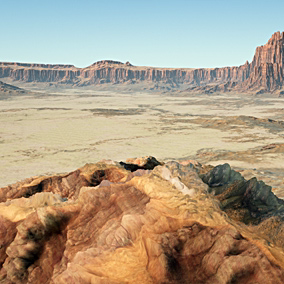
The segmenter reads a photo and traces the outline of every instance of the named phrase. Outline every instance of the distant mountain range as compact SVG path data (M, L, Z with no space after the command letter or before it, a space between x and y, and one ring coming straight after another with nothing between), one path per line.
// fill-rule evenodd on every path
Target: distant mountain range
M202 68L198 69L188 68L160 68L154 67L134 66L128 62L124 63L118 61L106 60L99 61L85 68L78 68L72 65L31 64L25 63L0 62L0 78L10 78L15 81L19 80L25 82L47 82L55 84L69 84L75 86L83 86L112 83L113 84L123 84L121 83L134 84L152 82L166 84L171 89L180 89L181 84L187 92L215 93L213 92L236 92L261 93L275 93L284 94L284 32L275 32L264 46L260 46L256 48L255 54L251 63L247 62L240 66L217 68Z

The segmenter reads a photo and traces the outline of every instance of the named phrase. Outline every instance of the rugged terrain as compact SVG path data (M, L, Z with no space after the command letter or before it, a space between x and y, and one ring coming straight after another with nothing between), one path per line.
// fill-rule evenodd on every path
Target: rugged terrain
M284 271L283 216L284 178L283 99L264 95L246 96L233 94L185 96L181 94L134 93L95 92L91 89L54 89L49 93L27 93L22 96L12 96L0 103L0 159L0 283L279 283L283 283ZM148 152L163 158L125 159L129 156L136 156ZM121 163L105 160L76 169L80 165L113 157ZM14 183L26 177L31 177L20 182Z
M187 89L187 92L201 92L205 93L220 92L227 92L231 91L259 93L275 92L280 95L284 93L284 87L283 83L284 73L283 65L284 61L284 33L276 32L264 46L257 47L255 54L251 63L247 62L241 66L218 68L185 69L163 68L134 66L128 62L124 63L117 61L105 60L99 61L85 68L77 68L72 65L33 64L25 63L0 62L0 78L5 78L14 81L20 81L33 83L46 82L52 84L68 84L74 86L78 86L95 85L108 83L117 84L137 84L142 82L155 83L145 87L141 86L146 89L167 91L172 89L181 90Z
M283 82L283 33L275 33L266 45L257 48L253 61L242 66L211 69L168 69L132 66L129 62L100 61L86 68L79 69L71 65L54 65L11 63L1 63L0 104L0 237L0 283L278 283L284 283L284 229L283 225L284 207L284 127ZM125 160L129 156L141 156L147 153L157 156L159 161L151 157ZM98 161L104 158L108 159L80 167L87 162Z
M262 96L246 96L233 94L217 95L195 95L187 96L169 93L165 94L133 92L123 93L115 92L115 89L107 91L95 91L83 88L39 90L33 94L15 95L1 101L0 110L0 187L34 175L44 175L71 171L91 161L97 161L104 158L123 160L130 156L142 156L149 152L161 160L182 159L196 159L203 163L227 163L268 182L273 186L273 190L282 189L276 193L284 198L284 148L276 145L284 144L283 130L284 112L283 99ZM275 148L266 146L276 144Z
M271 187L254 178L247 180L225 163L216 167L204 166L195 161L171 162L164 163L152 157L138 158L119 163L109 160L87 165L68 174L35 178L31 178L11 186L0 189L0 243L0 283L253 283L284 283L284 227L283 223L284 201L276 197L271 191Z

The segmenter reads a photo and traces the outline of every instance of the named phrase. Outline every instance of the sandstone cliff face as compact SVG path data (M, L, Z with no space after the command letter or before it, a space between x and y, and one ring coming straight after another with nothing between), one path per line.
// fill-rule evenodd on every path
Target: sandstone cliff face
M100 61L86 68L75 68L74 66L66 65L61 66L57 65L28 64L14 63L0 63L0 78L10 77L14 80L19 80L27 82L54 82L71 83L79 85L109 83L121 83L132 80L137 81L150 81L157 82L162 81L166 82L169 80L179 84L186 83L199 85L203 83L210 82L232 80L242 80L247 78L247 71L245 67L230 67L211 69L173 69L146 67L141 67L133 66L129 63L124 63L113 61Z
M0 283L272 283L284 283L284 262L283 223L282 219L283 205L273 194L270 187L254 180L246 181L227 164L215 167L203 166L196 161L162 163L151 157L140 159L132 159L123 164L110 161L102 161L96 164L89 164L69 174L50 177L32 178L12 186L0 189ZM251 224L250 228L243 223Z
M268 43L263 46L257 47L254 57L252 61L248 66L250 74L249 78L244 82L243 86L247 88L255 88L260 87L264 90L272 90L279 89L283 86L284 72L283 66L284 64L284 33L277 32L269 39Z
M4 62L0 63L0 78L9 77L15 80L19 80L27 82L56 82L73 84L79 86L92 84L115 83L121 83L129 81L138 82L144 81L173 83L178 84L188 84L192 87L188 90L209 92L234 90L239 91L273 91L283 88L284 69L283 71L284 33L276 32L264 46L257 47L254 57L251 63L247 62L243 65L235 67L230 67L206 69L188 69L160 68L132 66L129 62L123 63L116 61L107 60L99 61L86 68L77 68L72 65L27 64L23 63L12 63Z

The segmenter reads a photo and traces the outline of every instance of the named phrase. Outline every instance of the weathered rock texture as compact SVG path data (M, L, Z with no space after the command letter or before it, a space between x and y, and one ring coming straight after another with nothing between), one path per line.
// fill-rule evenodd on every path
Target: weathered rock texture
M24 63L14 63L4 62L0 63L0 78L9 77L15 80L19 80L27 82L51 82L66 83L81 86L93 84L114 83L116 84L126 82L136 83L144 81L159 82L167 83L172 87L176 87L180 84L189 84L190 86L186 91L202 92L209 93L216 92L241 91L258 93L278 91L284 88L283 82L284 74L283 64L284 60L283 54L284 50L284 33L276 32L264 46L257 47L254 57L251 63L246 62L244 65L234 67L190 69L159 68L134 66L127 62L125 64L118 61L105 60L97 62L86 68L77 68L72 65L28 64Z
M35 177L14 185L1 189L0 218L0 283L284 283L284 253L282 211L282 201L275 197L269 186L255 180L245 181L240 174L232 170L227 163L216 167L204 166L194 161L160 163L151 157L140 159L134 159L122 164L110 161L102 161L96 164L89 164L69 174L50 177ZM139 165L138 169L134 170L134 165Z
M246 62L244 65L238 67L222 68L219 70L227 70L220 76L216 76L208 81L210 82L221 79L222 82L216 84L212 84L190 88L190 90L203 91L207 93L212 93L218 91L228 91L232 90L239 91L252 91L258 93L281 90L284 86L284 32L275 32L264 46L260 46L256 48L255 54L251 63ZM284 90L279 92L283 94Z

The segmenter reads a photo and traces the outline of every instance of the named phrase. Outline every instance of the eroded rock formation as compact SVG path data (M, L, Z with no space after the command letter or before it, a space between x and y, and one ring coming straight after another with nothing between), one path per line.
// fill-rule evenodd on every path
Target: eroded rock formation
M243 65L239 67L228 68L224 77L223 75L215 78L216 80L221 79L221 81L214 84L211 83L215 80L211 80L204 85L190 87L189 90L194 91L199 91L207 93L235 91L244 92L252 92L261 93L280 90L284 88L284 32L275 32L264 46L260 46L256 48L255 54L251 63L247 62ZM283 90L279 93L284 94ZM223 70L224 68L219 69Z
M256 93L281 91L284 87L283 83L284 73L283 65L284 59L284 33L276 32L264 46L257 47L254 57L251 63L247 62L240 66L208 69L204 68L199 69L179 68L161 68L134 66L129 62L123 63L118 61L106 60L99 61L85 68L77 68L72 65L32 64L24 63L14 63L4 62L0 63L0 78L10 77L14 80L19 80L27 82L54 82L79 86L94 84L114 83L115 84L127 82L138 83L143 81L156 82L163 82L168 84L173 87L177 87L181 84L189 84L187 91L211 93L216 92L227 92L231 91L246 92L254 92Z
M93 164L89 164L69 174L49 177L34 177L14 185L0 189L1 196L0 211L0 283L284 283L284 253L282 211L283 202L272 193L270 187L256 180L247 181L227 164L215 167L202 165L195 161L172 162L162 163L151 157L139 159L130 159L125 163L118 163L108 160Z

